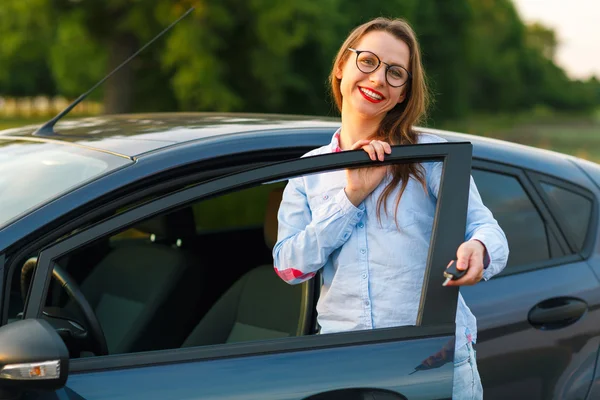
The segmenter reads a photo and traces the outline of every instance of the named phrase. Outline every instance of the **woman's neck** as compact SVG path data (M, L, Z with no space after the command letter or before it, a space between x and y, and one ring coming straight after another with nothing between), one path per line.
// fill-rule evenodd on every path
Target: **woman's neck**
M374 119L367 120L355 114L346 113L342 112L342 124L340 138L340 148L343 150L349 150L357 141L371 137L376 133L381 121Z

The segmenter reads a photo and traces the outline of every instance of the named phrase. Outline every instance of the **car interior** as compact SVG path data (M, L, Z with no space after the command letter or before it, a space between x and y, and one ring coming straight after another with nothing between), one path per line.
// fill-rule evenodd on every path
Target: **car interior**
M72 329L57 328L74 357L101 355L96 353L118 354L279 338L316 333L313 311L315 300L315 279L296 285L288 285L275 274L271 251L277 239L277 215L285 181L247 189L204 201L149 219L116 234L97 240L58 259L54 277L66 275L76 285L93 311L106 341L107 351L96 351L94 346L75 344ZM63 289L60 279L52 279L43 314L51 323L54 318L67 319L89 331L91 323L79 303ZM29 257L13 279L10 318L18 320L36 259ZM93 333L88 331L88 343Z

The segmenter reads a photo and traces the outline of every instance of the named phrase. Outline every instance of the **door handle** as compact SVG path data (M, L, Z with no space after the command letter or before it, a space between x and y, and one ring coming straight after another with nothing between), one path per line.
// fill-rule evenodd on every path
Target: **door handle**
M583 316L587 309L587 303L580 299L569 297L558 297L542 301L532 308L528 315L529 322L536 328L546 330L563 328L577 322Z

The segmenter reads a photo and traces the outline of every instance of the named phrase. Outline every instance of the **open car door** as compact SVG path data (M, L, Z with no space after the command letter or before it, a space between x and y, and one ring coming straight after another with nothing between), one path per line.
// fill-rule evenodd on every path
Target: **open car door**
M0 329L0 341L4 347L13 349L10 356L0 356L0 368L18 364L35 369L39 363L53 362L61 371L42 380L24 376L17 383L10 381L11 393L26 393L35 389L47 390L38 393L40 399L111 399L115 398L174 399L306 399L319 400L344 399L451 399L453 383L453 359L448 359L428 368L421 362L454 344L458 287L442 287L444 269L450 260L455 259L457 249L464 240L471 165L472 145L460 142L402 146L395 146L386 158L385 164L416 162L442 162L443 169L416 325L323 335L309 332L303 335L143 352L115 354L103 355L69 359L64 350L57 347L52 351L40 351L40 342L46 347L53 343L51 326L57 329L57 322L43 313L54 267L60 259L96 241L119 233L140 222L181 208L192 203L307 174L326 173L346 168L382 165L370 160L364 151L353 151L302 158L268 165L215 178L135 206L80 231L40 251L25 308L24 320L12 323ZM39 334L13 343L19 331L31 330L33 325L39 326ZM285 317L260 309L252 310L259 318L277 321ZM314 302L302 317L314 318ZM93 312L106 315L106 306L98 306ZM11 379L0 374L0 389ZM113 333L100 320L101 329L107 336ZM273 292L273 303L279 300ZM268 285L261 292L269 293ZM88 332L95 328L83 326Z

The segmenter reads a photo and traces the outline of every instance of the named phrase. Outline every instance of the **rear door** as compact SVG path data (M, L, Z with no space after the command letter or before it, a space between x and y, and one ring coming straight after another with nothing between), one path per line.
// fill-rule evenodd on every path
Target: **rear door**
M452 394L453 359L445 359L430 368L423 368L422 362L432 356L438 356L443 349L454 348L455 318L458 288L441 287L443 279L442 272L464 238L472 145L468 143L443 143L437 144L395 147L386 162L430 161L443 162L444 166L423 287L417 325L392 328L324 335L312 334L301 336L135 353L71 359L69 379L65 388L45 398L80 399L165 399L375 399L450 399ZM74 250L123 230L150 217L172 211L199 199L213 198L238 190L307 174L328 173L342 168L375 165L363 151L356 151L304 158L241 172L194 186L130 209L88 228L41 251L25 310L25 318L40 318L54 263ZM277 319L282 315L265 315L260 309L261 317ZM310 316L314 311L314 305L305 311Z
M503 272L488 282L483 282L475 286L462 288L461 292L478 320L477 357L486 399L504 399L516 393L527 399L585 399L593 377L600 338L598 327L600 299L600 286L597 278L585 260L593 250L598 215L596 198L589 190L562 180L504 165L476 160L473 164L473 176L484 202L491 210L506 234L510 250L508 264Z

